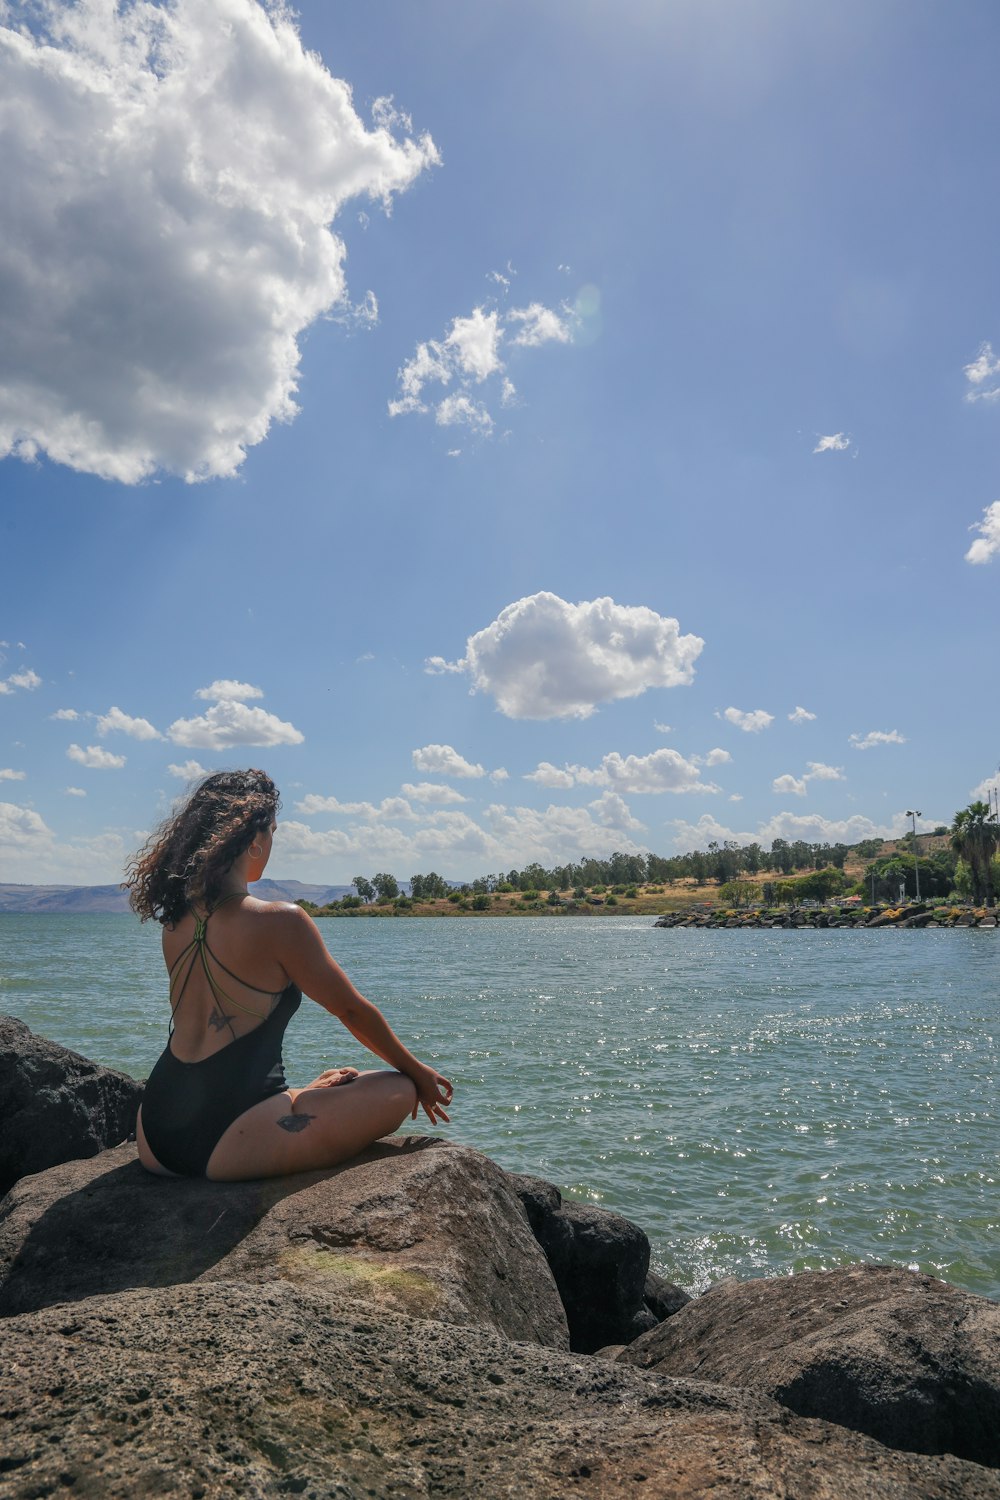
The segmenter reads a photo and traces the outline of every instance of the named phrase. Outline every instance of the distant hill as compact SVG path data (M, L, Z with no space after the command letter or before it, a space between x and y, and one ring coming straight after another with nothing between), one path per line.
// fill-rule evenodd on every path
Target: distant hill
M90 886L69 886L57 885L37 886L0 883L0 913L69 914L125 913L129 910L127 894L116 885ZM296 902L306 900L322 905L338 899L353 887L304 884L294 880L282 881L263 879L251 886L251 893L264 900Z
M324 886L303 883L293 880L273 880L264 878L249 887L251 893L262 900L295 902L307 900L317 905L323 905L341 898L345 894L354 892L353 885Z
M129 910L127 896L117 885L95 886L40 886L9 884L0 884L0 913L17 913L56 914L79 913L84 914L125 912Z

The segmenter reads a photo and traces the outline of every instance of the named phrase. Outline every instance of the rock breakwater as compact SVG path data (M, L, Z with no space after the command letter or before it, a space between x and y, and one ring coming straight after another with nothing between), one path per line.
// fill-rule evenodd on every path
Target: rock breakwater
M1000 919L996 908L976 908L910 903L904 906L868 908L859 906L715 908L701 907L660 915L652 925L664 928L672 927L726 929L757 928L811 929L854 928L996 928Z

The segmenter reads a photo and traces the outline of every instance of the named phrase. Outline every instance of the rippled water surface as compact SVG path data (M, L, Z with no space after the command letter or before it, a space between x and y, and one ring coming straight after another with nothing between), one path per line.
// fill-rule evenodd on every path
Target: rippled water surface
M770 1274L869 1259L912 1265L984 1294L1000 1297L1000 1136L996 1100L1000 1046L1000 931L700 931L655 929L647 918L602 918L336 920L321 927L334 954L417 1054L446 1072L457 1086L450 1133L511 1169L545 1176L571 1195L621 1211L648 1230L658 1270L692 1289L725 1275ZM90 1056L144 1077L165 1041L166 1002L157 931L123 916L0 916L0 1009L23 1018L33 1029ZM324 1066L372 1061L327 1013L305 1003L285 1035L289 1081L304 1083Z

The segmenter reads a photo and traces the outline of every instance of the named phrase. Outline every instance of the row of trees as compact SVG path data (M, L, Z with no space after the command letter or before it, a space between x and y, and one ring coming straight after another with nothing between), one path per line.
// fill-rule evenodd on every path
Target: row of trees
M668 884L691 879L698 885L722 884L744 873L772 872L788 875L801 868L819 870L832 866L841 870L852 846L842 844L791 842L778 838L765 850L760 844L740 845L734 841L711 842L705 851L696 850L676 857L615 852L603 859L592 857L547 869L535 861L523 867L484 875L467 884L471 892L489 894L500 891L555 890L565 891L581 888ZM449 885L433 872L411 876L411 891L416 900L447 896ZM881 840L871 841L871 854L881 847Z
M995 856L1000 845L1000 826L987 803L978 801L957 812L951 828L937 827L934 834L950 834L950 845L927 856L918 855L911 832L897 842L910 848L881 857L882 839L870 839L854 845L773 840L768 851L756 843L741 846L734 841L709 843L707 850L669 857L615 852L605 859L591 858L546 869L535 861L522 868L484 875L460 887L465 894L488 895L498 892L583 891L597 887L627 887L693 881L699 886L712 883L724 888L719 894L736 906L752 900L823 899L844 892L850 884L843 872L848 854L868 862L857 892L877 901L896 901L902 888L906 897L915 897L918 871L921 897L941 898L956 890L977 904L991 904L1000 884L1000 870ZM397 879L383 871L370 879L357 875L352 882L358 895L344 900L365 904L399 899ZM416 900L446 899L455 887L434 871L410 877L411 896ZM776 880L760 882L747 877L772 873ZM800 871L814 872L792 882L787 878Z

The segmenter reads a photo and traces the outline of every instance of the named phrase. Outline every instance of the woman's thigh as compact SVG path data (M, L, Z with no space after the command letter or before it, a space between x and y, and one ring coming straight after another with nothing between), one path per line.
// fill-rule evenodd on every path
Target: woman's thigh
M241 1180L290 1174L332 1166L349 1159L376 1140L395 1131L411 1111L417 1094L410 1078L391 1070L361 1073L353 1082L332 1087L291 1090L261 1102L240 1116L222 1135L209 1160L205 1175L212 1180Z

